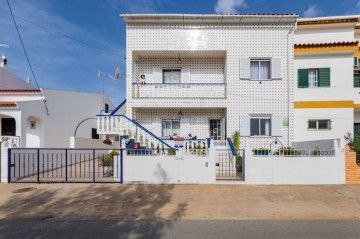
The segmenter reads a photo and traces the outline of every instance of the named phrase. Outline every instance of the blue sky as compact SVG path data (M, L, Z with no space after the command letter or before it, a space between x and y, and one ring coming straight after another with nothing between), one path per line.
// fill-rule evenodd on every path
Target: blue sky
M25 0L9 0L29 56L39 83L39 87L97 92L102 92L102 82L96 74L99 69L107 74L113 74L118 65L125 74L125 25L118 15L122 13L297 13L301 16L309 17L339 15L360 14L360 0L240 0ZM7 55L9 69L15 74L24 79L31 73L21 46L5 0L0 0L0 43L9 44L10 48L0 50ZM120 103L125 97L125 80L115 81L105 77L105 91L115 105Z

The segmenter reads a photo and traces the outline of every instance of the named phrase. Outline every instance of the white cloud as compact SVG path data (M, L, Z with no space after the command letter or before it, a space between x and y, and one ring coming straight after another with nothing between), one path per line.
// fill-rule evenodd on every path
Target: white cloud
M309 6L305 12L304 11L303 16L307 18L316 17L320 15L322 11L321 10L320 8L315 5L309 5Z
M237 13L239 8L246 8L247 6L245 0L218 0L218 1L216 4L214 9L216 13L222 14L226 14Z

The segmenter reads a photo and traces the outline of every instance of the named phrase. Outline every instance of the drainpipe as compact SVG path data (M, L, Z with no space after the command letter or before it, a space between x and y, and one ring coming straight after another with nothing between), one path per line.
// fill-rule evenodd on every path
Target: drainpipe
M288 70L287 70L288 88L288 100L287 104L288 104L287 110L288 122L288 126L287 145L290 146L290 106L290 87L294 87L292 86L290 86L290 70L289 72L290 66L290 52L288 51L292 50L293 52L293 47L294 46L289 46L289 39L291 34L294 30L296 26L296 21L295 21L289 31L287 37L287 47L288 45L287 54L287 66ZM289 48L291 47L291 49Z

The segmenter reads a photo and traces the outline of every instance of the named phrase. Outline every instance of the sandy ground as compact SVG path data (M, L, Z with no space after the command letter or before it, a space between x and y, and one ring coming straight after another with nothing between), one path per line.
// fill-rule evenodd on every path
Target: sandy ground
M132 185L110 184L0 184L0 219L69 219L92 220L120 220L124 219L145 220L360 220L360 186L333 185L313 186L276 186L240 185Z

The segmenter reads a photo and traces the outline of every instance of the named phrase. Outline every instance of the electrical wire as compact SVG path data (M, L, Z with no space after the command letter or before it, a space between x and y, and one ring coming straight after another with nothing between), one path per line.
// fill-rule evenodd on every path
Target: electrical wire
M16 15L14 15L15 17L31 24L45 30L50 32L52 34L64 37L77 42L81 44L90 48L96 49L104 52L113 54L114 52L109 49L101 48L100 48L96 46L72 37L68 35L58 31L56 31L50 28L39 24L20 16ZM8 12L0 9L0 11L10 15L12 14ZM126 60L126 57L122 57L120 58Z
M16 22L10 5L9 0L7 0L7 3L16 29L21 43L23 49L28 63L34 79L37 87L40 91L41 96L44 104L47 115L50 115L46 101L44 96L41 90L36 77L30 61L27 53L22 39Z

